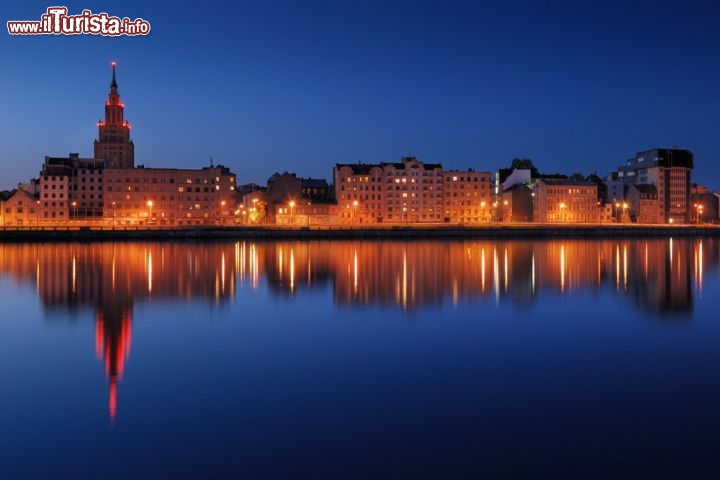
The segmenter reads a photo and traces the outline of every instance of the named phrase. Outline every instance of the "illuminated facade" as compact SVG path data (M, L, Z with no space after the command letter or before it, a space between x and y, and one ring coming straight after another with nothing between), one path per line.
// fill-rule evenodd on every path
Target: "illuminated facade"
M413 157L404 157L401 162L373 164L336 164L334 168L335 193L337 199L340 223L441 223L443 219L443 173L441 164L426 164Z
M381 163L385 175L383 200L385 205L384 212L389 223L441 223L443 219L443 173L441 164L426 164L413 157L404 157L400 163Z
M598 189L597 184L587 181L576 181L564 179L539 179L536 183L535 193L534 220L538 222L583 223L595 223L599 221Z
M335 194L339 210L338 219L339 223L353 223L354 218L358 218L358 222L371 223L382 223L387 217L385 212L384 197L384 183L385 177L383 167L379 164L370 164L358 163L356 164L336 164L333 170L333 177L335 188Z
M134 145L130 138L131 125L124 118L124 105L120 100L116 78L116 65L113 61L112 68L112 79L108 100L105 105L105 120L98 121L98 138L94 143L94 158L107 160L107 168L134 168Z
M143 168L117 169L106 169L104 173L104 223L112 222L116 226L146 225L175 226L208 224L213 225L233 224L238 221L236 213L236 176L227 168L220 165L198 169Z
M493 214L498 215L500 203L494 201L491 192L492 185L490 172L477 172L473 170L466 171L444 171L442 188L444 208L444 222L456 224L474 224L491 221Z
M0 226L33 227L39 220L39 207L37 198L24 190L17 190L1 203L2 214L0 216Z

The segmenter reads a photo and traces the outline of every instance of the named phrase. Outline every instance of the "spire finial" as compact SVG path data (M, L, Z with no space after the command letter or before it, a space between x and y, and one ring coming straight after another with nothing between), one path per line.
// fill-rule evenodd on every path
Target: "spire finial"
M116 63L114 60L112 63L111 61L112 69L112 80L111 87L116 88L117 88L116 75Z

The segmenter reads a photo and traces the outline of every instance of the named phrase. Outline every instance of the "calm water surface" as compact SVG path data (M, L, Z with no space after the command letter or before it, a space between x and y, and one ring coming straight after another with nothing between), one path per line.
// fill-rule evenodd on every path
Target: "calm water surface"
M713 239L612 240L606 241L304 242L33 244L0 244L0 478L609 478L716 478L720 473L720 275L720 241Z

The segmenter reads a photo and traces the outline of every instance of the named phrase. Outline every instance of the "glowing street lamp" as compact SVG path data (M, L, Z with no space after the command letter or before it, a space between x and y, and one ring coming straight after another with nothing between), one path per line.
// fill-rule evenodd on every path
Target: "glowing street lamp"
M224 216L224 208L226 204L226 201L224 200L223 199L220 203L221 206L220 211L220 222L221 224L224 223L224 219L223 214Z
M289 203L291 219L291 223L295 224L294 223L294 208L296 204L294 200L291 200Z
M147 206L149 210L148 215L149 215L148 224L149 225L152 219L152 210L153 204L154 204L152 200L148 200L147 202Z
M353 223L357 223L357 208L359 204L360 203L356 200L354 200L353 203Z
M73 208L73 217L76 221L77 219L77 202L73 200L71 204Z

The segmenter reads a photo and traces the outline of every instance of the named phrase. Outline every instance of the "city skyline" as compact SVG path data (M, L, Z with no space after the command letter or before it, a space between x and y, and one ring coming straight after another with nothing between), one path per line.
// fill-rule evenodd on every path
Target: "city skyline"
M274 171L293 171L312 177L330 178L333 163L395 161L406 154L449 168L492 170L508 165L514 157L530 157L542 171L605 175L639 151L657 146L690 148L698 159L692 180L717 190L720 171L713 161L720 151L715 135L717 102L711 82L719 73L714 57L716 8L706 4L665 3L648 10L641 2L619 11L614 5L542 8L521 2L513 13L508 7L457 4L447 7L395 3L384 7L339 5L284 6L278 14L242 4L224 12L207 11L193 32L185 31L194 13L126 3L116 11L91 5L67 6L71 14L86 8L114 15L146 18L154 27L148 37L106 38L91 36L9 37L0 50L6 64L13 66L0 81L8 95L6 116L0 123L4 189L37 176L42 158L76 152L90 157L96 122L103 115L97 104L107 96L109 62L118 61L118 80L137 147L136 163L154 167L198 168L213 159L235 170L239 183L263 183ZM48 7L32 4L0 7L8 20L35 19ZM231 31L214 28L221 16L235 18L237 28ZM693 35L665 31L662 21L693 29Z

